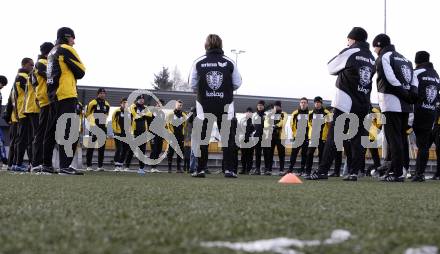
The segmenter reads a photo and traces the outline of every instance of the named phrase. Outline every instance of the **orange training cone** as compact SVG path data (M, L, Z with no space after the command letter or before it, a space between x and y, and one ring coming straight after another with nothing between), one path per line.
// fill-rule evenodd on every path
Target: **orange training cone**
M279 180L279 183L292 184L301 184L302 182L299 177L292 173L288 173Z

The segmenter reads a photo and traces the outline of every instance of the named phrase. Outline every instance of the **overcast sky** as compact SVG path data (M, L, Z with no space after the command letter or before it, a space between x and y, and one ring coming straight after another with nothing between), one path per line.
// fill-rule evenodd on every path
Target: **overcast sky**
M67 25L76 31L76 50L87 68L85 77L79 81L78 85L111 86L133 88L150 88L154 73L166 66L172 69L177 66L185 80L194 59L204 54L204 40L209 33L219 34L223 40L225 54L235 59L230 49L247 50L238 58L238 66L243 78L243 84L238 93L284 97L313 97L320 94L325 99L333 99L335 77L328 75L326 62L346 46L346 36L353 26L362 26L368 31L370 44L376 34L383 32L383 0L360 1L356 0L254 1L225 0L221 1L200 0L114 1L38 1L23 0L19 1L3 1L0 18L1 43L0 50L0 73L7 76L11 83L3 90L4 98L8 94L22 57L37 58L41 42L55 40L57 28ZM438 0L388 0L388 33L397 50L413 61L416 50L429 50L433 64L440 62L440 44L438 26L440 20ZM377 101L377 96L373 88L372 100Z

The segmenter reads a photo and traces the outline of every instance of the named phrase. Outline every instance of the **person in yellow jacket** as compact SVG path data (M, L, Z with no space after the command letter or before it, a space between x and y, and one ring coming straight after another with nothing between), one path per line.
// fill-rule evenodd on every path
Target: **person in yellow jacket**
M320 131L318 147L310 147L310 143L307 151L306 172L305 178L308 178L310 176L312 168L314 155L316 148L318 148L318 153L319 163L321 163L324 146L327 138L328 131L330 126L328 122L325 122L321 127L321 131ZM314 98L314 109L309 112L308 119L308 136L310 141L312 139L313 123L313 119L324 118L324 119L330 115L330 111L323 107L323 101L322 97L318 96Z
M175 109L166 116L166 127L176 138L179 146L183 154L184 151L184 132L186 125L187 121L187 117L186 113L182 111L183 106L183 102L181 100L177 100L175 104ZM168 166L168 172L171 173L172 171L172 162L175 151L170 145L167 152ZM183 173L181 166L182 158L176 153L177 173Z
M41 171L41 169L43 162L43 145L44 135L49 115L49 99L47 93L47 56L54 46L51 42L45 42L40 47L40 54L34 68L32 75L32 86L28 86L27 97L26 112L30 120L32 127L32 135L33 139L32 146L33 153L32 164L32 171L37 172Z
M147 118L151 116L151 114L145 106L145 102L144 95L140 95L136 98L136 102L130 106L130 110L132 123L131 130L132 133L135 138L139 136L148 131L148 127ZM143 176L145 173L144 169L145 165L141 159L139 159L139 166L138 173ZM139 146L140 151L145 155L146 151L146 143L144 143ZM133 151L130 149L129 154L130 158L133 154Z
M102 130L107 135L107 127L106 125L107 123L105 119L104 122L100 122L100 120L95 118L94 114L99 113L103 114L107 117L109 113L110 109L110 105L106 98L106 92L104 88L99 88L97 92L97 97L91 100L87 106L86 113L85 115L89 124L92 126L96 126ZM97 171L104 171L103 167L103 163L105 148L105 140L103 144L99 144L100 146L98 149L98 166ZM87 171L92 171L92 158L93 160L94 147L87 147L86 159ZM88 136L92 138L92 142L96 142L97 136L90 131Z
M292 173L295 165L297 156L301 149L301 167L298 173L301 175L305 169L309 139L308 136L308 124L306 128L304 140L302 144L296 148L292 148L290 159L290 164L289 168L288 173ZM300 103L298 109L294 111L291 115L291 121L292 135L295 139L301 137L297 137L297 132L299 127L298 124L301 120L301 118L307 118L309 113L308 106L308 99L304 97L300 99Z
M280 174L284 174L285 149L284 145L282 144L282 140L286 139L286 134L284 129L288 116L286 112L282 111L281 105L281 101L275 101L272 111L272 115L265 118L265 128L267 128L273 120L272 130L273 128L270 152L266 155L265 162L267 161L265 170L263 175L272 175L273 164L274 160L274 154L275 148L277 149L279 158Z
M127 98L123 97L120 102L120 107L115 110L112 115L112 128L114 136L126 137L126 132L125 134L126 129L124 124L125 116L124 112L127 110ZM116 148L114 157L115 171L122 171L123 169L124 161L126 161L127 156L129 153L130 148L128 144L115 138L114 140Z
M55 144L55 137L57 121L64 113L76 114L77 98L77 87L76 89L77 80L82 78L85 74L85 67L73 46L75 43L75 35L73 30L67 27L63 27L57 30L57 39L55 47L51 50L48 56L47 75L47 89L50 105L50 110L48 122L43 143L43 164L42 171L47 172L54 172L52 165L52 157ZM83 174L70 166L74 157L67 156L64 145L60 145L59 149L60 167L60 173L70 175L81 175ZM69 137L71 121L68 119L65 130L65 138ZM75 152L77 145L77 141L71 146Z
M30 125L29 118L25 115L26 97L26 88L31 84L30 78L30 74L33 70L34 64L33 60L29 58L23 58L21 64L22 68L19 69L13 86L14 92L15 103L16 107L14 108L18 117L18 129L16 151L16 156L14 156L14 163L12 167L13 171L28 172L28 167L23 164L24 155L27 150L28 157L32 159L31 143L28 141L31 139L30 132Z

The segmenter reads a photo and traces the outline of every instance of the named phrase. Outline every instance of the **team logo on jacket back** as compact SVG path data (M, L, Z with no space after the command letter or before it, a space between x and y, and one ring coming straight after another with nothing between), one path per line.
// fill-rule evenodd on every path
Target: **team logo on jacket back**
M412 73L411 69L407 66L406 65L402 65L401 67L401 71L404 79L406 82L406 84L404 84L404 88L407 89L409 89L409 84L411 83L412 77Z
M359 70L359 75L360 79L359 81L361 86L365 87L370 85L371 81L372 72L372 68L371 68L367 66L362 66Z
M207 73L206 76L207 83L210 88L215 91L216 90L222 85L223 79L223 75L221 72L217 71L211 71Z
M368 66L363 66L359 68L359 80L358 91L363 93L368 94L370 91L372 72L373 74L372 68Z
M436 86L432 85L430 85L426 87L426 99L429 104L432 104L434 101L437 95L437 90Z

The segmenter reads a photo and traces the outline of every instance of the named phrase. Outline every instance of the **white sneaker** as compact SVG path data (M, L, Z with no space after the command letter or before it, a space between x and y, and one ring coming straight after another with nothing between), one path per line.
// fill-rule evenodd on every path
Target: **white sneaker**
M409 172L404 166L402 170L403 172L402 176L405 178L407 178L407 173L409 173Z
M153 168L149 171L152 173L160 173L161 171L155 168Z
M116 166L114 169L115 173L116 172L122 171L122 168L120 166Z
M145 175L145 173L144 169L140 168L141 169L138 169L137 173L140 175Z
M8 165L7 164L3 164L1 170L7 170L8 169Z
M128 172L130 169L127 167L123 169L123 171Z
M87 166L86 171L94 171L92 167L88 167Z
M97 170L98 171L102 172L105 171L104 168L100 167L98 167Z

